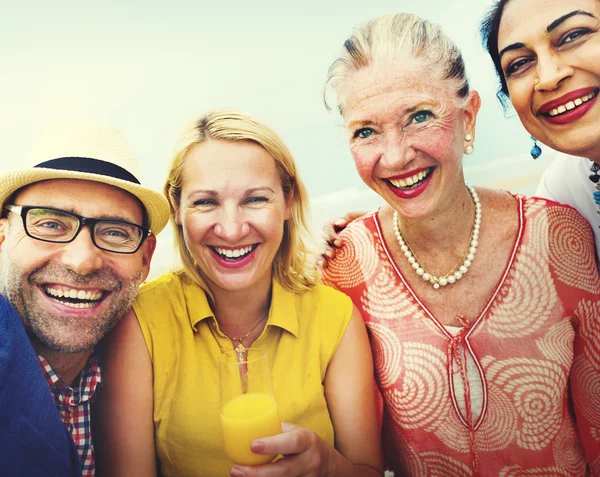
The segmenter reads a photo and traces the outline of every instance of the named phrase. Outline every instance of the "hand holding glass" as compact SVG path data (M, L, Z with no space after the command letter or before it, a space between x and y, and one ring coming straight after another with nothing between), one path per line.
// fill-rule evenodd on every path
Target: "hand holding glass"
M276 403L273 394L269 369L265 352L257 349L247 349L242 356L234 350L223 354L219 359L221 410L221 425L225 452L231 458L234 463L242 465L258 465L270 462L276 456L257 454L253 453L250 449L251 443L256 439L281 433L282 429Z

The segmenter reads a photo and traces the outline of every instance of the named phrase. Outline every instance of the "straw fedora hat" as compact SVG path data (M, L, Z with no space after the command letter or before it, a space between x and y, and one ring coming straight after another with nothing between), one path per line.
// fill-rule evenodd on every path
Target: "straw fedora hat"
M108 127L76 123L61 123L48 128L43 132L26 157L24 168L0 175L0 205L4 205L5 201L18 189L36 182L53 179L79 179L104 183L121 188L137 197L145 207L151 232L156 235L164 228L169 218L169 206L167 200L159 193L140 185L138 171L133 152L123 134L118 130Z

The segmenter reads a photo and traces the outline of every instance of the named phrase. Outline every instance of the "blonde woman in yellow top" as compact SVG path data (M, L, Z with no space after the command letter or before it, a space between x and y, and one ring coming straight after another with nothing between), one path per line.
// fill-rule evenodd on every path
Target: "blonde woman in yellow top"
M186 130L172 163L165 188L184 270L166 275L143 286L132 311L113 332L107 344L103 396L99 403L98 467L101 475L134 477L163 476L376 476L382 474L379 430L376 417L372 360L366 332L360 315L345 295L317 283L307 247L307 196L289 151L272 129L236 111L215 111L201 118ZM259 467L233 465L223 451L220 426L218 356L239 346L265 349L270 366L275 396L285 432L252 442L252 452L286 456L282 459Z

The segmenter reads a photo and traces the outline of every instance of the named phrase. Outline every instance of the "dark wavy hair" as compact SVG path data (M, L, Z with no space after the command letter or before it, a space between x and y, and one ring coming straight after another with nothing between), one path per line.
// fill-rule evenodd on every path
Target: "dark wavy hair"
M483 46L486 48L493 62L497 76L499 80L499 88L497 92L497 96L505 112L510 104L510 100L507 85L501 65L498 49L498 35L500 23L504 9L510 0L498 0L487 12L480 23L479 30Z

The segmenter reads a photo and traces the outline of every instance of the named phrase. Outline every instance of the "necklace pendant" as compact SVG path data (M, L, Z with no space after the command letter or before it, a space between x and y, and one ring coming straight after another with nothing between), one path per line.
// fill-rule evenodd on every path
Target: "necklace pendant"
M238 361L244 361L245 357L246 348L243 345L241 341L240 341L236 348L234 350L236 353L238 357Z
M434 283L433 286L434 289L438 289L440 287L439 283Z

